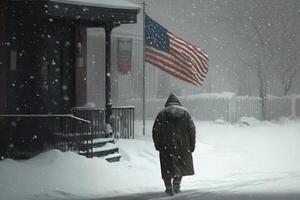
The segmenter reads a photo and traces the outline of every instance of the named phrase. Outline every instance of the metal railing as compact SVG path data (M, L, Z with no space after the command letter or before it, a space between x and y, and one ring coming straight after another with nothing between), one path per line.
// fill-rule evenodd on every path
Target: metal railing
M3 145L7 145L5 151L0 152L0 154L4 154L8 157L14 156L17 148L21 152L30 152L34 154L49 149L54 148L63 151L73 151L77 153L83 153L88 157L92 157L92 148L91 125L90 121L77 117L71 114L15 114L10 114L8 115L0 115L0 135Z
M112 108L112 112L113 124L112 122L113 127L112 127L116 138L130 139L134 139L134 107L132 106L120 106L118 107L114 107Z
M134 107L132 106L120 106L118 107L112 107L112 124L113 134L115 138L132 139L134 139ZM91 121L91 129L92 135L98 136L101 137L106 137L105 132L105 110L100 108L75 107L73 108L72 109L72 113L76 116Z
M91 132L92 136L96 137L100 137L105 135L105 113L104 109L96 108L77 107L75 107L71 109L72 113L76 116L89 121L91 122Z

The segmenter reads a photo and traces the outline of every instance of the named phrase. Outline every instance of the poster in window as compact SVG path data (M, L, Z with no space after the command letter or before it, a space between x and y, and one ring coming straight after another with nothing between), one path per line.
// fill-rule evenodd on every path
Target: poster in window
M131 66L132 48L132 39L126 38L118 38L118 71L122 74L124 75L131 71Z

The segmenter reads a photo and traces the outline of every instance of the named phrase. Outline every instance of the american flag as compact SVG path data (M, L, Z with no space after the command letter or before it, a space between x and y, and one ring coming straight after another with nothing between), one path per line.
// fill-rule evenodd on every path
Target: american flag
M179 79L187 82L197 86L201 85L206 77L208 72L208 57L206 53L201 49L179 38L170 32L165 28L152 19L147 15L145 17L145 61L153 65Z

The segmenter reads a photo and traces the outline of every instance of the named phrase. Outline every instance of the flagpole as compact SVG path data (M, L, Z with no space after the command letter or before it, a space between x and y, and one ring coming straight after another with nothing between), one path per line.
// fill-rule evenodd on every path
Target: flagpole
M145 109L146 111L145 106L145 88L146 90L145 83L145 1L143 1L143 95L142 99L143 99L142 105L143 113L143 136L145 136Z

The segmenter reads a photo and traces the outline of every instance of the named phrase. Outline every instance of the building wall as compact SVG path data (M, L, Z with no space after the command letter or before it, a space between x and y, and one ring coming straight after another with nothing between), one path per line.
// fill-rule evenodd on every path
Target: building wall
M23 13L19 13L13 22L15 26L11 35L15 38L12 42L12 48L17 52L16 61L17 63L16 76L10 80L14 85L10 85L10 102L15 101L11 106L11 113L30 114L68 113L74 105L75 98L74 93L74 80L75 76L74 71L74 26L64 22L58 21L54 23L49 23L45 20L40 21L36 20L36 23L31 23L34 19L30 17L19 18Z
M1 1L0 2L0 113L4 113L5 111L7 95L6 93L7 81L7 72L9 65L9 48L7 40L7 24L8 26L7 19L7 12L6 5L7 1L3 0Z
M87 101L87 62L89 55L87 51L87 28L83 26L79 25L77 25L75 29L75 67L76 73L75 77L76 77L75 83L76 87L76 92L75 99L76 97L75 104L77 106L83 106Z
M87 89L87 103L93 105L97 107L104 108L105 106L105 49L105 30L102 28L89 28L87 32Z
M113 105L121 105L126 100L133 98L141 98L142 94L142 42L141 38L133 34L131 35L123 31L119 32L120 31L114 29L112 33L112 39L111 44L112 50L111 55L112 79L112 97ZM87 102L88 104L103 108L105 105L105 79L101 77L105 77L105 32L103 28L89 28L87 34L88 34L87 45ZM123 74L118 71L118 38L132 38L132 46L131 69L127 74Z

